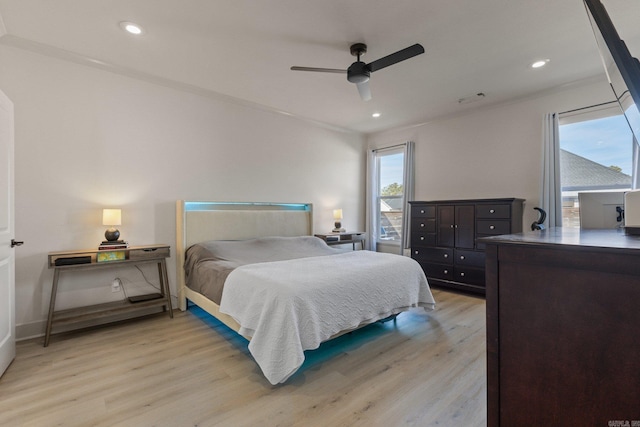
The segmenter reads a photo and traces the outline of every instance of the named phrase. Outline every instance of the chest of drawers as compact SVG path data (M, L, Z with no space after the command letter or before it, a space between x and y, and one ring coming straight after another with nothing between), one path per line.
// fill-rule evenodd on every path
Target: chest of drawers
M522 215L524 200L515 198L499 199L450 200L430 201L411 201L411 228L410 233L412 258L419 262L432 285L485 294L485 245L477 240L482 237L522 232Z

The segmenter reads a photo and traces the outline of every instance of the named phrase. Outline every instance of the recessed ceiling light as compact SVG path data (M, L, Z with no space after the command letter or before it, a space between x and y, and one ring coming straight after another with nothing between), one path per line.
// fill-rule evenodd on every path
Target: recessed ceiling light
M124 21L119 24L122 29L130 33L130 34L139 35L143 33L143 31L142 27L137 24L130 22L129 22Z
M377 113L373 113L372 116L374 118L379 118L381 115L381 113L375 112Z
M533 68L539 68L545 66L549 61L549 59L545 59L543 60L539 60L534 62L530 65L532 69Z

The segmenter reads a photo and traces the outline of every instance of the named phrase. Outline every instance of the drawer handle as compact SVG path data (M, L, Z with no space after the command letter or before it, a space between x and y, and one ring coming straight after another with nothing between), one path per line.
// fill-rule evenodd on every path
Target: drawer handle
M426 212L423 210L422 210L419 212L423 214Z
M463 273L462 271L460 274L461 277L464 277L465 275L464 271Z
M444 270L444 274L448 274L448 270Z
M460 257L461 260L464 260L465 258L464 254L463 256L462 254Z
M495 211L494 209L490 209L489 212L490 213L492 214L496 212Z
M489 228L489 229L494 230L495 228L495 226L494 225L490 225Z
M444 258L448 258L448 254L444 254Z
M450 228L454 228L454 225L452 224L451 223Z
M426 224L422 223L421 222L420 227L424 227L425 225Z
M424 240L424 236L420 236L420 240Z
M416 250L415 249L414 254L418 254L419 252L420 251Z

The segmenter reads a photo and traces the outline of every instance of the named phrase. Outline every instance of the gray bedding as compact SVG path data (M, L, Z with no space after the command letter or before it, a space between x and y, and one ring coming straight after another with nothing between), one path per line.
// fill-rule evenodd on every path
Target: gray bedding
M224 283L228 275L236 268L242 265L337 254L344 251L330 247L322 240L312 236L301 236L299 237L270 237L239 241L210 241L197 244L192 246L187 250L185 262L186 285L191 289L205 296L220 305Z

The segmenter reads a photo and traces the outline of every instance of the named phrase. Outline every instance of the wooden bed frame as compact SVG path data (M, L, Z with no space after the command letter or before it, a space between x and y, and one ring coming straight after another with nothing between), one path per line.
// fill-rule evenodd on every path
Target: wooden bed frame
M233 318L220 312L218 305L201 294L186 287L184 267L186 249L194 244L210 240L243 240L271 236L293 237L313 234L312 204L308 203L215 202L178 200L176 204L176 242L177 246L176 267L178 298L178 305L181 310L186 310L188 299L232 329L239 333L240 326Z

